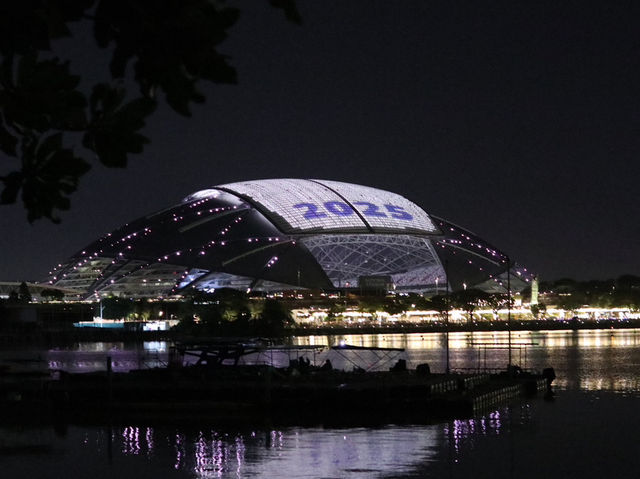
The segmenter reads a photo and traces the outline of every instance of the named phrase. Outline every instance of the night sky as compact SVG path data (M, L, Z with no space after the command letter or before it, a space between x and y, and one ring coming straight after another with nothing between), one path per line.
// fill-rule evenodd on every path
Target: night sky
M201 85L208 102L193 108L193 118L184 118L164 107L157 112L143 132L153 140L142 155L132 156L127 170L110 170L97 165L84 178L59 226L42 219L31 226L21 205L0 207L0 280L40 280L56 264L99 237L130 220L176 203L193 191L219 184L250 179L287 177L331 179L387 189L411 199L427 211L473 231L546 280L562 278L605 279L627 273L640 275L640 162L640 4L636 2L582 2L326 1L298 2L304 25L293 25L265 2L243 2L241 18L220 50L232 57L240 79L237 86ZM99 50L83 51L81 34L76 44L63 44L73 57L72 70L80 73L82 63L98 76Z

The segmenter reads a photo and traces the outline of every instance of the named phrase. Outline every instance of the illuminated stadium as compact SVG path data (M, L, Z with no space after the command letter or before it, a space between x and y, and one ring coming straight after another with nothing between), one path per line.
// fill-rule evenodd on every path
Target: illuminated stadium
M451 291L473 287L491 291L505 291L508 274L513 290L522 289L532 277L526 270L517 266L503 253L465 229L432 215L400 195L375 188L327 180L269 179L226 184L195 192L178 204L135 220L92 243L50 272L47 282L58 287L81 291L85 297L121 296L135 298L174 297L192 288L207 291L224 288L258 291L362 289L367 284L383 281L386 289L398 292L443 293L448 286Z

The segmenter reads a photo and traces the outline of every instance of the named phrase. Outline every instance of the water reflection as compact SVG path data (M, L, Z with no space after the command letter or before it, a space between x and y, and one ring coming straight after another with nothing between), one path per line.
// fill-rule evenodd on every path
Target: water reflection
M640 350L640 330L636 329L564 331L520 331L512 333L512 360L523 367L540 370L550 366L556 369L556 387L564 389L605 390L628 392L640 390ZM107 356L111 357L114 371L125 371L138 368L164 367L167 363L169 344L165 342L147 342L142 344L112 343L79 343L75 348L44 351L0 351L0 361L7 362L14 368L35 368L81 372L105 370ZM316 345L333 346L344 342L355 346L404 348L410 368L427 362L433 372L442 372L445 368L445 335L437 333L426 334L414 333L410 334L392 334L294 337L294 345ZM456 332L449 335L450 364L453 370L470 371L502 370L508 362L508 334L504 332L484 332L464 333ZM313 363L320 364L329 356L337 368L350 369L356 364L363 367L389 368L389 361L378 362L375 356L367 357L361 352L359 358L336 357L335 352L306 352ZM293 353L289 352L247 359L273 363L285 367Z
M141 343L108 342L78 343L75 347L66 349L54 349L47 351L45 356L50 370L64 370L70 372L87 372L105 370L107 357L110 357L113 370L117 372L125 372L130 370L166 366L168 357L168 343L164 341L150 341Z
M556 387L564 389L605 390L628 392L640 390L640 347L640 329L605 330L519 331L512 333L512 361L523 367L538 370L551 366L556 370ZM107 356L111 357L113 369L118 372L141 368L163 367L167 364L169 344L165 342L148 342L140 344L104 343L79 343L74 348L43 351L0 351L0 362L7 363L14 369L31 368L85 372L105 370ZM386 334L298 337L293 340L295 345L314 345L335 346L342 342L357 346L393 348L404 348L409 367L428 362L433 372L443 372L445 368L445 335L439 333L413 334ZM508 362L508 332L483 332L465 333L457 332L449 334L450 365L453 370L464 371L503 370ZM336 352L326 351L305 353L314 364L321 364L330 356L335 367L349 370L356 365L366 368L389 368L389 361L378 362L377 356L366 357L361 351L356 358L337 357ZM293 355L302 353L271 353L246 360L272 363L278 366L286 366Z
M442 426L399 427L342 429L300 428L246 431L225 431L213 429L191 430L187 428L172 429L132 425L118 428L69 428L67 435L56 439L58 453L39 458L40 465L30 463L20 470L26 474L37 468L52 475L63 475L71 460L77 477L117 477L124 479L139 477L152 477L151 470L174 470L172 477L196 478L200 479L254 477L349 477L354 478L381 477L391 472L401 474L431 461L443 442ZM4 465L7 472L17 471L20 466L19 456L10 456ZM5 431L0 427L0 444ZM141 470L148 473L140 476ZM30 477L43 477L38 474ZM67 456L68 460L60 461Z
M487 437L511 433L511 429L516 422L520 426L529 424L532 419L532 407L530 403L523 403L503 407L487 413L480 417L465 419L457 419L443 425L443 431L453 455L450 460L457 462L462 455L467 454L475 447L476 443Z
M521 479L543 477L563 477L600 478L604 475L618 478L637 477L637 431L640 426L640 417L636 414L639 395L561 391L553 404L539 400L497 409L474 418L457 420L429 426L391 426L374 429L342 429L300 428L241 430L229 431L203 425L196 428L132 424L120 427L69 427L65 436L24 431L10 431L0 426L0 449L15 438L28 445L48 445L49 448L2 454L3 477L64 477L70 474L79 477L132 479L142 477L165 477L198 479L269 477L311 478L324 477L369 478L445 477L456 478L483 477L511 477Z
M603 477L636 477L639 468L636 437L640 422L637 410L640 399L640 330L601 330L593 331L560 331L514 332L512 336L517 359L536 369L552 365L556 371L557 399L552 403L536 400L489 411L480 416L428 426L390 426L372 429L285 428L226 431L201 423L193 427L128 424L116 427L68 427L66 436L55 436L51 429L11 430L0 426L0 448L3 477L64 477L71 473L75 477L134 479L139 477L212 478L287 477L494 477ZM338 344L340 340L356 345L406 348L411 363L429 362L435 372L444 370L444 334L401 334L395 335L297 338L298 344ZM505 366L507 333L483 332L450 334L451 365L455 368L495 368ZM39 352L44 358L72 368L102 368L105 355L110 354L124 367L137 364L141 355L156 350L160 361L167 344L139 348L119 343L104 343L100 345L80 345L75 350Z
M351 478L408 477L420 470L436 467L436 462L457 463L472 454L479 443L488 438L510 433L511 423L527 424L530 418L527 405L498 409L472 419L461 419L442 424L414 426L389 426L375 429L359 428L340 429L296 428L244 431L226 431L213 428L161 427L134 424L120 427L85 428L69 427L65 436L55 438L49 434L53 453L38 455L37 460L24 463L19 454L5 456L3 471L8 473L7 477L52 477L65 475L72 466L75 477L118 477L122 479L141 477L168 477L169 471L173 471L172 477L203 479L265 477L347 477ZM7 431L0 427L0 447Z
M479 419L458 419L445 426L444 433L447 437L457 457L462 452L463 446L465 441L474 441L480 437L492 434L499 434L502 427L501 414L499 410L490 413L488 417L483 417Z
M540 371L547 367L554 367L557 376L555 386L561 389L606 390L624 392L640 391L640 335L640 329L604 329L606 330L520 331L512 332L512 361L524 367ZM408 361L411 366L428 362L432 371L441 372L445 369L445 335L437 333L429 334L407 334L356 335L304 337L296 338L296 344L313 344L338 345L341 341L359 346L392 347L406 348ZM478 332L468 333L456 332L449 335L450 362L452 370L467 371L501 370L505 368L509 357L507 332Z
M511 335L512 345L533 345L550 348L576 346L581 347L630 347L640 345L640 329L601 329L599 330L565 330L531 331L514 331ZM411 350L434 349L439 349L443 347L445 340L445 333L415 333L405 334L365 334L349 335L296 337L293 342L297 345L316 345L335 346L343 342L352 345L370 347L403 348ZM508 344L508 332L501 331L491 332L453 332L449 334L449 345L451 349L462 349L482 345L504 346Z
M520 331L512 333L512 361L523 367L538 370L551 366L556 370L556 387L564 389L603 390L627 392L640 390L640 347L640 329L635 329L564 331ZM111 357L114 371L126 371L139 368L165 367L168 359L169 344L165 342L148 342L141 344L113 343L79 343L75 348L44 351L0 351L0 362L9 364L13 369L30 368L87 372L106 369L106 357ZM409 366L414 368L417 364L428 363L433 372L443 372L446 364L445 351L445 335L437 333L426 334L415 333L411 334L392 334L294 337L294 345L314 345L335 346L342 342L357 346L396 348L404 348ZM504 332L485 332L463 333L458 332L449 334L450 365L453 370L464 371L503 370L508 362L508 334ZM315 364L322 364L328 356L339 369L351 369L356 366L384 369L390 367L389 361L380 361L377 356L359 352L360 357L338 357L337 352L284 352L259 355L246 361L270 362L278 366L286 366L291 358L296 358L296 354L304 354Z

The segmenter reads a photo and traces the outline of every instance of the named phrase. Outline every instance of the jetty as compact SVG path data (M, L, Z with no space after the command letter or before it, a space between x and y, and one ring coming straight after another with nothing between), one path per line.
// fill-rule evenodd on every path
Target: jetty
M217 422L250 424L267 419L272 424L291 425L327 424L358 425L401 423L425 424L450 419L471 417L487 409L501 406L511 401L551 393L552 370L543 374L525 371L513 366L496 373L464 373L434 374L425 363L410 370L403 359L399 359L390 367L383 370L369 371L356 366L350 371L334 369L329 360L318 366L303 357L292 360L287 367L275 367L269 364L242 365L238 360L245 354L265 353L266 349L224 346L198 350L184 348L180 354L199 354L199 360L189 365L173 361L167 367L115 372L108 365L105 371L77 374L58 372L52 377L11 378L6 375L0 378L0 398L2 415L9 418L23 415L48 417L71 423L132 421L197 421L205 419ZM392 348L377 348L388 361L394 357Z

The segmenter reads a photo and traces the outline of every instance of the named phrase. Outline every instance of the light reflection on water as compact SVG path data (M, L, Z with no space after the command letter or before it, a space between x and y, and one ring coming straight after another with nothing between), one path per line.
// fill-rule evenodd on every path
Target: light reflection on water
M539 371L547 367L554 367L557 378L554 385L561 389L602 390L625 392L640 391L640 329L605 329L607 330L517 331L511 333L512 353L512 362L523 367ZM358 335L306 337L296 338L297 344L323 344L331 346L344 342L360 346L377 347L397 347L406 348L408 363L413 366L427 362L433 372L443 372L446 364L444 334L413 334ZM508 363L508 332L483 332L465 333L449 333L450 367L454 370L464 371L503 370Z
M201 479L243 477L345 477L357 478L382 477L390 471L407 474L419 464L427 463L434 457L436 448L442 441L441 426L331 429L311 428L291 428L279 430L228 432L206 429L197 431L133 426L119 428L70 428L65 437L56 439L55 454L45 459L53 469L63 456L74 459L74 477L119 477L123 479L137 477L153 477L149 474L159 468L172 472L170 477L187 477ZM18 456L9 457L3 464L3 477L42 477L41 466L23 463ZM0 427L0 439L8 433ZM50 474L63 471L48 469ZM110 474L104 473L105 466Z
M520 366L540 371L546 367L554 367L557 377L555 386L562 389L605 390L626 392L640 390L640 329L607 330L519 331L512 333L512 361ZM164 367L167 363L170 344L164 342L147 342L140 345L121 343L80 343L75 348L44 351L0 351L0 359L16 357L43 359L39 367L76 372L105 370L107 356L111 357L113 370L120 371L143 368ZM405 349L409 367L428 362L433 372L443 372L445 368L445 335L438 333L391 334L295 337L294 345L315 345L334 346L344 342L348 345ZM485 332L463 333L449 333L450 366L453 370L466 371L503 370L508 362L508 332ZM328 357L337 369L352 369L355 365L368 369L385 369L394 364L395 356L383 361L376 354L360 352L344 356L326 350L322 352L290 353L275 353L247 358L247 362L272 362L279 366L286 366L291 358L303 353L318 366Z
M629 392L640 390L640 329L564 331L512 332L512 362L523 367L540 371L547 367L554 367L557 378L554 386L561 389L602 390ZM167 366L169 346L167 342L148 342L140 345L121 343L80 343L75 348L44 351L0 351L0 361L13 360L12 367L23 368L35 368L81 372L105 370L107 356L111 357L113 369L119 371ZM443 372L445 368L445 335L437 333L427 334L390 334L300 337L294 338L294 345L315 345L334 346L343 342L356 346L404 348L408 364L411 368L421 363L428 363L433 372ZM488 332L460 333L449 334L450 365L452 370L467 371L503 370L508 362L508 332ZM361 352L347 354L326 350L322 352L287 352L264 354L246 358L247 362L272 362L277 366L287 366L289 360L303 353L317 366L329 357L336 368L349 370L356 366L366 369L387 369L398 358L393 355L381 362L378 354ZM41 361L27 361L37 357Z
M79 477L132 479L141 477L210 478L277 477L461 477L586 477L636 477L640 468L636 434L640 427L640 330L513 332L513 358L533 369L554 366L557 375L555 403L538 399L492 410L472 419L461 419L433 425L343 429L305 428L272 429L257 425L255 430L224 431L203 423L196 428L159 426L155 424L131 424L109 429L100 427L69 427L65 437L55 437L50 430L18 431L0 427L0 452L4 445L24 441L44 441L52 446L51 451L30 455L27 462L21 453L2 455L3 477L53 477L69 475ZM296 338L297 344L337 344L342 340L353 345L406 348L410 363L428 362L435 373L444 370L444 334L393 335ZM51 351L42 353L47 361L79 370L103 369L105 355L112 355L122 368L133 367L150 351L157 352L158 365L166 359L166 343L135 349L126 344L81 345L76 351ZM507 332L450 333L450 358L453 369L504 368L509 354L504 347Z
M64 370L70 372L87 372L105 370L107 357L110 357L113 370L117 372L124 372L134 369L140 369L167 366L169 344L165 341L149 341L141 344L132 344L120 342L109 342L79 343L73 348L49 350L42 354L50 370Z
M231 431L205 428L130 425L122 427L70 427L63 437L48 436L53 448L51 453L27 462L19 454L5 456L3 462L3 477L55 477L67 474L70 467L76 477L132 479L142 477L169 477L202 479L268 477L323 478L421 477L444 473L449 477L481 477L485 471L477 468L475 455L485 451L487 442L497 449L491 451L495 456L505 455L511 446L511 435L528 434L540 435L541 414L548 414L550 405L546 403L523 403L500 408L471 419L460 419L440 424L417 426L389 426L378 428L296 428ZM529 465L516 461L516 466L523 469L516 477L537 477L526 473ZM0 444L10 436L10 430L0 427ZM491 465L490 471L496 472L496 465ZM501 473L491 477L508 477Z

